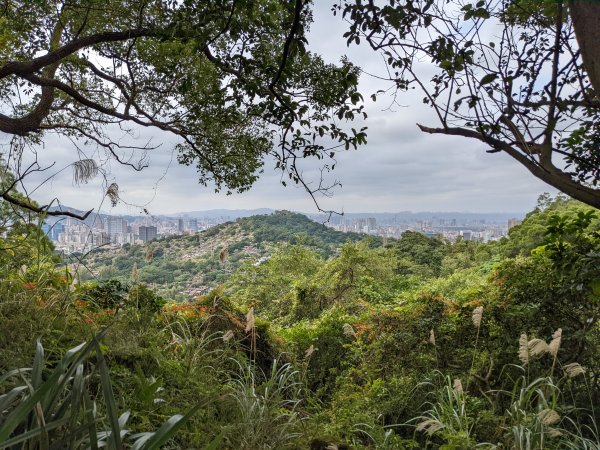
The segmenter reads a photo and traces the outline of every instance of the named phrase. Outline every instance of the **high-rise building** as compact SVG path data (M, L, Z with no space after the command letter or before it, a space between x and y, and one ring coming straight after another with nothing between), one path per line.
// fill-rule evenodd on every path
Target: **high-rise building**
M92 244L93 244L97 246L102 246L107 244L111 242L110 241L108 234L104 232L100 231L101 232L93 233L92 236Z
M140 226L139 229L139 239L143 241L144 242L148 242L153 240L156 239L157 235L157 227L153 226Z
M198 224L197 219L190 219L188 223L188 228L190 232L195 233L198 231Z
M181 235L184 231L184 222L183 218L179 218L178 221L178 231Z
M122 217L109 217L107 220L107 233L112 242L117 242L123 236L119 236L127 233L127 221Z
M65 232L65 225L59 222L55 222L55 223L51 225L47 223L42 224L42 229L49 239L53 241L58 241L58 237L60 234Z
M463 230L460 232L460 236L461 234L463 240L467 241L472 240L473 234L474 233L470 230Z

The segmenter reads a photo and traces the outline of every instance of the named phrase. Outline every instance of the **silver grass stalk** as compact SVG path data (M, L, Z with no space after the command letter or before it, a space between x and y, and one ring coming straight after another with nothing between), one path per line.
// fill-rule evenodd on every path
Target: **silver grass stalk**
M553 337L549 345L549 351L552 356L556 357L560 348L562 337L562 330L563 329L559 328L554 332Z
M131 279L133 283L137 283L139 280L139 274L136 261L134 263L132 269L131 275Z
M445 425L439 421L435 419L427 419L417 424L416 431L421 432L425 432L429 435L432 435L438 431L445 427Z
M312 345L305 351L305 358L308 359L311 357L315 350L314 345L310 344Z
M148 263L152 263L153 259L153 251L151 246L149 245L148 244L146 251L146 260Z
M252 331L255 327L254 307L251 307L246 316L246 324L245 331L248 332Z
M560 415L554 410L550 409L546 408L548 409L544 409L538 413L538 417L543 424L547 426L551 426L557 424L560 420Z
M355 338L357 336L356 335L355 331L351 325L347 323L345 323L342 328L343 328L343 334L347 337L351 338Z
M234 334L232 330L228 330L223 336L222 338L224 342L229 342L234 336Z
M518 355L519 359L523 365L527 365L529 361L529 356L528 339L526 334L522 333L519 340L519 348Z
M460 379L459 378L455 378L453 384L453 388L457 393L462 394L464 392L462 383Z
M434 346L436 346L435 334L433 329L431 329L430 332L429 343Z
M549 346L544 340L535 338L529 341L528 344L529 355L536 358L544 355L545 354L550 352Z
M575 362L563 366L563 369L565 373L569 378L573 378L579 375L585 374L586 370L586 369L582 367L579 363Z
M219 257L220 263L224 263L227 259L229 255L228 252L227 248L225 248L220 252Z
M467 379L467 390L468 390L472 375L475 364L475 361L477 350L481 324L483 312L483 306L478 306L473 310L472 315L472 321L477 330L475 343L473 351L472 361L471 366L469 370L469 375Z
M482 317L483 311L483 306L478 306L473 310L472 317L472 321L475 327L478 328L481 326Z
M556 438L562 436L563 434L561 431L555 428L553 428L548 431L548 435L552 438Z

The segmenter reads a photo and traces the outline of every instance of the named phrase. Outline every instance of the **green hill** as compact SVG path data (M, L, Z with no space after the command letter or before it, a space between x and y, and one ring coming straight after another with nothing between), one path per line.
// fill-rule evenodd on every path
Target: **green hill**
M244 263L259 263L266 260L276 248L286 244L302 244L314 249L326 257L331 256L346 241L356 241L365 237L359 234L338 232L311 220L302 214L280 211L269 215L253 216L222 224L194 235L169 237L152 242L148 246L138 245L126 245L118 249L98 249L86 256L77 269L82 280L99 280L116 279L123 282L130 282L134 264L137 268L140 281L156 288L159 293L167 298L183 300L205 293L224 281Z

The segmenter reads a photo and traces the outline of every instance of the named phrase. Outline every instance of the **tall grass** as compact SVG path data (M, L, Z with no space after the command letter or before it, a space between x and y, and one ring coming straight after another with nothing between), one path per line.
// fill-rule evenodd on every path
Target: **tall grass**
M182 428L199 407L194 408L186 414L172 416L156 431L134 434L126 427L130 412L119 414L107 365L101 350L98 339L94 338L88 343L83 343L67 351L59 362L51 368L48 364L42 344L38 340L32 367L11 370L0 376L0 428L0 449L20 450L77 449L97 449L120 450L124 448L139 450L157 450L167 443L178 429ZM94 393L98 386L101 394L97 399Z
M558 355L563 337L562 330L558 329L554 332L550 343L538 338L530 339L524 332L519 336L516 354L521 362L521 366L510 364L501 371L499 379L509 383L509 389L490 390L484 393L493 409L500 405L509 405L504 411L494 411L494 420L499 432L499 443L477 443L477 409L482 409L467 392L463 390L461 381L436 370L436 380L420 384L429 388L431 399L423 404L424 412L407 423L415 427L416 433L424 433L427 437L426 445L443 443L443 448L478 448L524 450L568 449L583 449L600 450L600 434L585 368L575 362L562 365ZM573 378L583 377L590 401L588 412L574 407ZM467 380L473 376L475 356L479 340L483 309L479 307L473 311L472 320L477 330L472 361ZM547 375L531 377L530 368L532 362L550 357ZM512 378L507 374L516 370L520 375ZM433 330L430 336L430 343L435 346Z
M231 448L243 450L282 449L292 440L301 436L300 426L302 419L299 411L300 397L300 384L297 380L299 374L288 364L278 365L278 361L274 361L270 373L264 375L253 363L239 364L239 373L232 378L230 383L231 389L229 396L233 400L236 417L236 423L230 427L229 431L226 435Z

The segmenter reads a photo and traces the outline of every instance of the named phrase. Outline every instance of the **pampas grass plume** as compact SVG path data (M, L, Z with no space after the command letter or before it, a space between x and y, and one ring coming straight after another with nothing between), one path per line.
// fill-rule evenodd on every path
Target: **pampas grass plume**
M347 323L345 323L342 328L343 328L343 334L347 337L353 338L357 336L356 335L355 331L351 325Z
M579 375L585 374L586 370L579 363L575 362L563 366L563 369L566 374L569 378L573 378Z
M254 329L255 325L254 307L251 307L246 316L246 324L245 331L248 332Z
M312 345L306 350L305 354L305 358L308 359L311 357L315 350L314 345L310 344Z
M478 306L473 310L472 317L472 321L475 327L479 328L481 324L483 311L483 306Z
M541 421L544 425L549 426L557 424L560 420L560 416L555 410L549 409L544 409L538 413L538 416Z
M523 365L527 365L529 361L529 357L528 338L526 334L522 333L519 340L519 347L518 356L520 360Z
M461 394L464 392L461 380L459 378L455 378L457 379L454 379L453 386L454 390L458 393Z
M232 330L228 330L223 336L222 338L224 342L227 342L231 340L234 336L234 334Z
M529 341L528 346L529 355L533 357L540 357L545 354L550 352L550 349L548 345L544 340L535 338Z
M562 336L562 330L563 329L559 328L554 332L553 337L549 345L549 351L552 356L556 357L560 348Z

